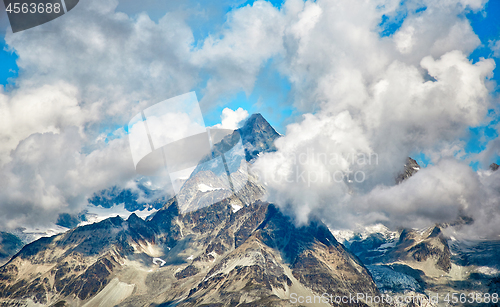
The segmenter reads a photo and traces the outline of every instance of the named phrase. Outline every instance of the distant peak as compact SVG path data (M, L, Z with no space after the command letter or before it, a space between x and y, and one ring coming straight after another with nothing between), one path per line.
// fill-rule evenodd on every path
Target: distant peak
M121 226L122 222L124 221L122 217L118 215L114 216L116 217L111 217L108 219L113 225L117 226ZM104 221L106 221L105 219Z
M490 170L494 171L498 170L499 166L498 164L494 163L493 163L489 166Z
M429 236L428 237L428 238L435 237L439 236L442 232L441 228L437 225L432 229L432 230Z
M134 221L138 219L141 219L134 213L133 213L128 217L127 221Z
M420 170L420 165L417 163L418 162L410 157L408 157L404 166L404 168L402 172L396 177L396 183L398 184L406 180L412 176Z
M265 120L263 116L262 117L261 113L255 113L251 115L248 120L252 120L253 118L253 120L260 119Z
M407 164L410 164L419 167L419 166L416 160L415 160L410 157L408 157L407 160Z

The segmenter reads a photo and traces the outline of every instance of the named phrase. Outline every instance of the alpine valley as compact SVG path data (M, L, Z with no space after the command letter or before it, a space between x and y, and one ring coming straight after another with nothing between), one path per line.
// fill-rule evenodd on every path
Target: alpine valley
M214 155L241 140L246 156L231 174L232 186L240 187L236 194L231 187L220 188L220 176L210 167L197 166L176 197L169 198L160 192L156 200L144 206L131 191L112 188L95 195L88 201L92 205L114 207L118 201L130 212L150 208L150 215L142 218L135 212L124 218L118 215L94 222L81 223L86 217L62 215L59 222L67 231L51 236L44 236L24 246L21 239L10 233L0 233L0 302L0 306L296 306L451 306L441 296L438 305L430 298L437 293L498 293L500 286L500 241L462 242L445 235L447 227L475 222L465 215L453 224L431 225L425 229L407 229L391 230L379 224L357 232L334 230L320 220L312 220L308 225L299 226L276 206L265 201L266 188L250 170L250 166L260 153L275 151L274 142L280 136L260 114L253 114L242 127L226 137L214 147ZM381 304L365 299L355 302L322 301L295 303L291 300L292 294L304 297L318 297L324 293L341 297L359 293L369 296L384 296L395 298L402 295L423 297L422 301L406 303L394 300ZM410 157L394 184L403 184L421 168ZM154 193L144 187L144 193ZM212 199L222 199L213 204Z

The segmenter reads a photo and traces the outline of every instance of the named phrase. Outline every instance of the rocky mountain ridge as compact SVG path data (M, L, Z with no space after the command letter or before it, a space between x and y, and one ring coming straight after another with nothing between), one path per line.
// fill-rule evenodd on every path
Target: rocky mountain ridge
M359 260L338 243L325 225L316 220L307 226L297 227L273 205L258 201L235 212L231 205L235 198L181 215L174 199L149 221L145 221L132 214L126 221L118 217L74 229L64 234L48 238L43 238L26 246L10 261L0 269L0 302L7 306L13 302L34 302L44 304L53 304L57 303L75 306L90 302L108 287L121 283L133 287L132 293L113 302L122 306L162 305L193 306L218 303L225 307L235 303L244 306L289 306L288 298L291 292L346 294L355 291L374 294L378 291L367 270ZM156 265L154 259L161 259L162 265ZM141 276L141 281L135 280L130 276Z

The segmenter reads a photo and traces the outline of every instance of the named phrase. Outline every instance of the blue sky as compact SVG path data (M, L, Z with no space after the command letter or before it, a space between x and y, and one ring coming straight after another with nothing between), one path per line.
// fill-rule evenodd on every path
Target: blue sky
M225 99L218 107L205 114L206 125L213 125L220 122L220 115L223 108L227 107L234 109L241 107L245 109L250 113L261 112L279 132L284 133L287 124L295 121L300 114L290 104L291 83L279 73L275 64L270 60L263 67L258 77L254 88L251 93L240 92ZM470 55L470 60L476 62L481 58L492 58L493 53L490 48L490 42L500 38L500 1L493 0L488 2L484 11L468 13L464 18L468 18L475 32L483 44ZM186 20L192 29L196 44L204 40L208 35L212 35L220 30L230 11L243 6L250 5L255 1L226 1L221 5L203 6L203 14L194 14ZM468 134L462 139L466 144L466 158L472 158L476 154L484 150L489 141L498 137L495 127L498 123L498 110L491 109L484 125L477 127L470 127ZM0 84L3 84L6 90L13 86L16 78L20 72L16 64L17 54L8 50L5 41L1 36L0 45ZM389 36L399 29L408 13L417 14L425 10L424 6L412 12L400 10L396 16L384 16L380 23L380 36ZM132 15L139 13L145 7L135 5L131 2L124 2L117 8ZM493 80L500 84L500 62L498 58L494 58L496 64ZM425 165L431 160L422 153L413 153L420 163ZM164 14L159 10L152 10L148 13L152 19L157 21ZM488 167L473 160L470 165L475 169ZM499 99L500 86L498 84L492 94L494 99ZM202 82L196 90L199 100L203 97ZM277 7L281 7L283 0L270 1ZM188 1L189 5L196 8L201 4L195 1ZM149 2L153 5L153 0L144 4L147 9ZM497 155L496 162L500 164L500 159ZM170 6L166 5L164 9L168 10ZM184 8L188 10L187 3Z
M9 78L13 78L17 77L18 69L16 62L17 55L13 52L6 50L7 48L4 37L2 37L0 41L0 46L1 50L0 55L0 84L7 85L9 81Z
M215 111L205 115L205 121L207 125L211 126L220 122L220 115L223 109L227 107L234 110L240 107L246 110L251 114L259 112L263 114L266 119L281 133L285 132L286 124L291 123L298 114L289 101L289 97L291 86L290 82L278 72L271 59L263 68L257 79L254 90L248 95L242 91L223 102L223 105L218 106Z

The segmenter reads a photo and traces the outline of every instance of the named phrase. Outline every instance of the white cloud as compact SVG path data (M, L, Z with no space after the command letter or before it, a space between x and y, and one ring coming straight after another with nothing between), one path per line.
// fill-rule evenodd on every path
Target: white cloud
M222 112L221 119L221 124L218 124L214 126L215 128L226 129L230 129L234 130L240 127L240 125L249 115L248 111L245 110L240 107L239 109L233 111L232 109L228 108L224 108Z
M412 26L407 26L401 30L396 33L395 37L395 41L396 47L398 51L404 54L407 54L411 52L413 47L415 44L414 38L415 28Z
M13 226L26 222L41 223L56 220L58 211L83 209L87 197L97 190L117 184L124 185L135 177L127 141L114 135L108 143L99 142L103 137L121 129L138 112L158 102L190 91L201 81L200 72L211 76L205 91L204 110L209 110L222 93L229 95L243 89L251 91L255 77L263 64L281 45L272 35L281 31L273 25L279 25L279 12L268 3L260 2L236 11L229 20L221 38L209 37L200 48L195 46L192 31L185 22L186 12L171 11L154 23L145 13L130 17L114 10L119 3L113 0L97 1L82 1L68 15L24 32L7 34L6 41L10 48L18 54L19 75L12 91L0 93L0 140L0 172L5 183L0 189L0 215ZM49 164L53 166L50 170L44 171Z
M12 160L3 166L0 175L0 181L2 185L0 196L1 209L0 223L6 227L24 225L42 225L55 220L60 211L73 212L78 212L86 202L85 198L95 191L114 185L122 185L135 174L127 142L123 138L112 140L88 154L83 154L81 150L85 140L75 127L67 128L64 133L35 133L23 140L11 154Z
M239 91L251 92L253 88L257 75L268 59L282 51L282 39L284 24L283 15L271 3L263 1L256 1L252 6L248 5L237 10L229 12L225 26L218 34L205 39L201 48L193 52L192 62L214 73L210 77L206 86L201 104L212 104L220 97L227 97Z
M15 90L10 93L0 93L0 138L2 142L0 149L0 166L9 160L9 153L18 146L19 141L24 139L35 133L53 132L57 133L69 126L79 125L84 122L86 115L79 105L76 97L78 92L77 88L65 82L60 82L53 85L45 85L25 90Z
M293 83L296 105L302 109L315 112L305 116L302 122L288 126L286 136L277 142L278 152L265 155L257 161L256 167L271 192L270 199L294 214L299 222L307 221L309 214L320 216L330 222L332 227L348 227L355 224L382 222L390 226L421 226L425 224L454 220L462 210L473 216L485 202L475 202L479 192L485 189L476 174L464 163L444 159L463 151L464 143L458 140L467 132L468 127L480 125L492 104L486 83L495 66L493 60L482 60L473 65L466 57L480 44L468 21L458 17L466 8L479 9L484 2L424 2L428 9L418 14L409 14L402 26L394 35L380 39L374 29L383 12L379 11L377 2L338 2L316 1L321 12L313 27L297 18L284 31L292 34L285 37L286 59L283 68ZM426 152L437 164L403 184L395 186L395 177L401 170L407 156L418 151ZM348 157L376 155L376 162L361 165ZM296 11L305 13L307 4L300 7L297 2L286 2L288 6L296 5ZM297 36L297 26L303 24L306 39ZM341 158L334 161L321 159L324 154ZM358 172L360 180L364 174L367 178L358 183L353 176ZM300 156L308 158L300 162Z
M498 41L490 41L489 44L490 49L493 51L493 56L499 58L500 56L500 40L496 40Z

